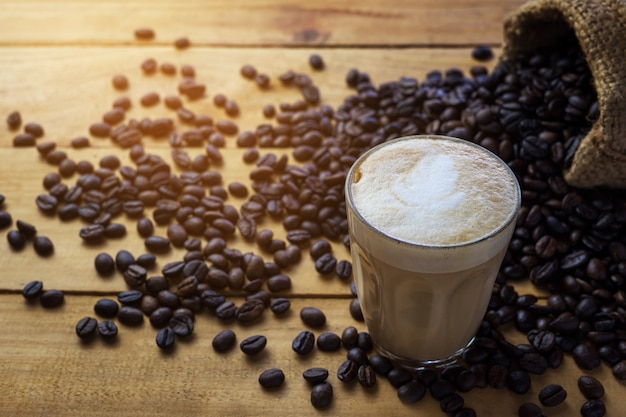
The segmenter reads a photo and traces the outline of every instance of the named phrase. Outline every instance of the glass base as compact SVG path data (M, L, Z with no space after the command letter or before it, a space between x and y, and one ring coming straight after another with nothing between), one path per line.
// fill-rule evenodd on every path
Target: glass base
M382 355L388 358L393 362L402 367L411 370L417 370L425 368L440 370L451 365L462 363L462 353L474 342L475 338L472 338L467 344L446 358L438 359L419 360L412 358L407 358L396 355L384 349L374 342L375 349Z

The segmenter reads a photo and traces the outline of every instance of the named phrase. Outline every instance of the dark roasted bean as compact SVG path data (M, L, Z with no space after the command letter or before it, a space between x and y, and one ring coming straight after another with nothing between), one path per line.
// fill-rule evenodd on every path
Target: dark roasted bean
M187 314L181 314L176 314L171 318L169 322L169 326L174 332L178 336L183 337L187 337L193 333L194 329L194 322L192 317Z
M251 299L246 301L237 309L236 316L238 321L243 322L250 322L260 318L262 314L265 307L263 301L256 299Z
M553 407L562 403L567 397L567 393L563 387L557 384L550 384L541 389L538 395L538 398L541 404L548 407Z
M333 394L333 389L331 384L327 382L323 382L314 386L311 393L311 403L316 409L321 409L329 407L332 402Z
M577 384L580 391L584 396L586 398L590 400L596 400L601 399L604 395L605 391L603 386L600 381L593 377L585 375L579 377Z
M33 243L35 251L39 256L46 257L51 256L54 252L54 246L52 242L48 237L42 236L35 236Z
M603 401L598 399L596 399L587 401L581 406L580 413L582 417L601 417L605 416L606 412L606 408Z
M232 330L228 329L220 332L214 337L212 341L212 345L215 350L219 352L225 352L231 349L235 345L236 341L236 335Z
M95 334L97 329L98 323L96 319L91 317L84 317L78 322L75 328L75 331L78 337L84 340L92 338Z
M265 347L267 343L266 337L261 335L255 335L247 338L243 340L240 344L240 348L242 352L248 355L252 355L260 353Z
M314 328L318 328L324 326L326 323L326 317L324 313L320 309L313 307L303 307L300 312L300 317L303 322L307 325Z
M22 293L23 297L28 300L33 300L37 298L42 294L43 290L43 282L36 280L28 283L23 287Z
M99 299L94 306L94 310L97 315L107 318L113 318L117 315L119 308L117 302L111 299Z
M339 367L337 371L337 378L341 381L345 383L351 383L357 378L358 370L359 365L352 360L348 359L342 363Z
M308 382L312 384L316 384L324 381L328 378L329 374L328 370L325 368L321 368L309 368L303 372L303 378Z
M300 355L307 355L312 351L315 346L315 336L312 332L308 331L303 331L294 338L292 345L292 349Z
M120 309L118 313L118 320L122 323L126 325L132 326L136 326L142 324L144 320L144 316L142 311L138 308L126 305L123 305Z
M98 332L103 338L108 339L112 339L116 337L118 333L118 328L114 321L109 320L99 321L97 328Z
M172 328L166 327L161 329L160 329L156 336L156 343L159 348L163 350L167 350L172 348L175 343L175 332Z
M41 305L46 308L56 308L60 306L64 303L64 293L59 290L46 290L41 293L39 299Z
M280 387L283 383L285 379L285 376L282 370L278 368L271 368L262 372L259 377L259 382L262 387L266 389L274 389Z
M289 299L281 297L272 300L270 306L271 311L275 314L280 315L285 314L290 309L291 305L291 303Z

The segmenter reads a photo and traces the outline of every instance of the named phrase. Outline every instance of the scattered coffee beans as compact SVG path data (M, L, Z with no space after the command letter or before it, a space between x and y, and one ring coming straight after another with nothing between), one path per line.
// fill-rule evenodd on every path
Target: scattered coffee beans
M274 389L280 387L283 383L285 379L285 376L282 370L278 368L271 368L262 372L259 377L259 382L262 387L266 389Z

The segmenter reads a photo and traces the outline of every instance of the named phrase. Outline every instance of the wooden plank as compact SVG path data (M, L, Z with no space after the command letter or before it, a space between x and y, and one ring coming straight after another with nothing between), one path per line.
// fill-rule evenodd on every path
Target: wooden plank
M329 380L334 388L334 401L326 412L334 415L393 416L431 416L440 414L439 404L427 394L424 400L412 405L404 405L397 399L395 389L381 377L373 389L365 389L357 383L346 385L337 379L336 372L345 355L345 349L327 354L318 350L305 357L300 357L291 350L292 339L305 328L297 315L303 306L317 306L325 311L328 321L324 329L312 331L317 335L325 330L340 334L346 326L353 325L364 331L363 323L354 323L344 308L345 300L311 299L294 299L289 317L277 318L268 311L260 322L245 326L235 323L224 323L205 313L197 317L194 335L189 341L179 341L171 354L161 352L154 343L156 332L147 322L139 328L121 327L116 343L107 344L98 338L89 344L82 344L74 333L75 323L84 316L93 315L92 307L97 298L84 296L68 296L65 305L57 310L48 311L37 305L28 305L19 295L0 295L0 368L3 374L0 384L3 414L15 416L151 416L156 414L173 416L206 415L257 416L311 416L321 414L310 405L310 387L301 376L304 370L316 366L329 368ZM537 392L548 383L559 383L569 392L566 403L553 408L544 408L545 413L555 417L576 416L584 400L575 384L579 376L587 373L602 380L606 391L607 416L622 415L624 408L620 397L623 387L604 365L590 372L578 369L569 356L559 370L532 377L532 389L525 395L516 395L505 389L475 389L463 395L466 406L474 408L481 417L514 416L520 404L529 401L538 403ZM234 329L238 342L253 334L263 334L269 339L264 353L248 358L237 348L220 355L211 348L212 337L225 328ZM257 382L260 372L271 367L282 368L286 376L286 383L276 391L264 391ZM516 343L524 341L515 331L506 330L506 337Z
M454 45L497 44L501 42L503 17L522 4L524 0L430 0L426 1L394 0L385 1L371 0L356 2L349 0L326 0L306 3L292 0L270 1L241 0L231 1L176 1L114 0L94 2L87 0L59 2L20 0L6 0L0 3L0 44L9 45L40 44L135 44L133 33L137 27L152 27L157 33L155 43L170 44L178 37L187 36L197 45L318 45Z

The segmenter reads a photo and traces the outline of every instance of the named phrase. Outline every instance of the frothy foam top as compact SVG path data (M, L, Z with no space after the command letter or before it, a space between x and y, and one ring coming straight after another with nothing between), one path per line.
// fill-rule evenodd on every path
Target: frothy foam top
M418 138L391 142L372 153L357 167L353 177L352 194L355 207L368 222L386 234L401 240L423 245L449 245L466 243L483 237L504 224L517 206L518 186L507 168L493 155L486 151L461 141L429 138Z

